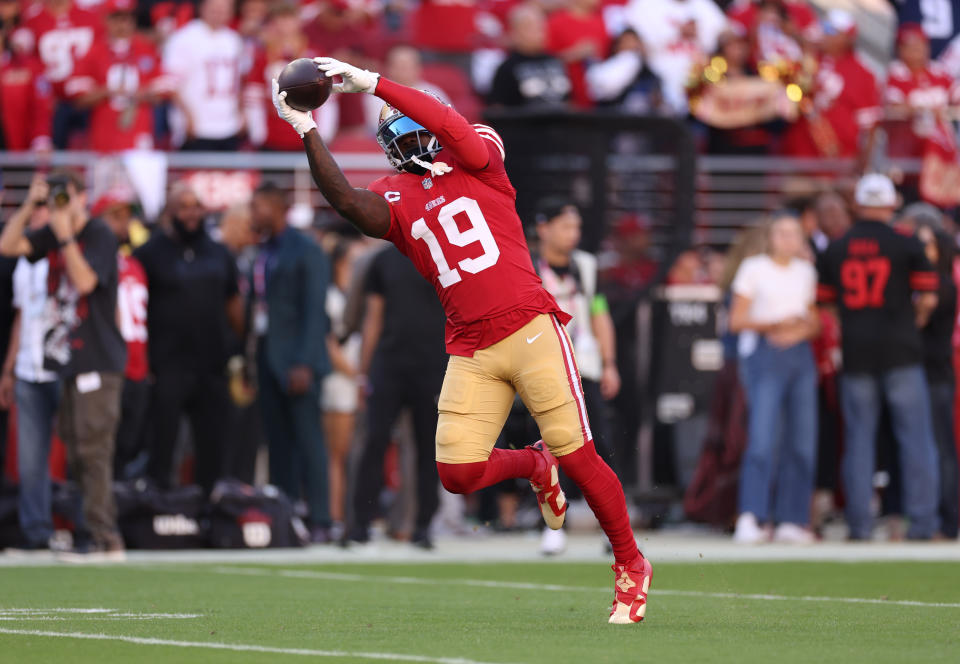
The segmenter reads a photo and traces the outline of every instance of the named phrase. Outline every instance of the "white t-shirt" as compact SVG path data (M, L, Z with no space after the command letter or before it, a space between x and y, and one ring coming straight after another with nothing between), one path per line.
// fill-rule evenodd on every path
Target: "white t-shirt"
M21 380L36 383L54 382L58 377L56 373L44 368L44 347L45 339L52 326L51 313L48 309L48 262L45 258L33 264L21 257L18 262L13 274L13 306L20 310L20 328L18 352L15 360L14 375Z
M764 324L772 324L791 318L807 316L810 306L815 302L817 278L816 270L810 262L795 257L787 266L779 265L765 253L747 258L740 265L732 285L733 293L751 300L749 316L754 321ZM756 347L758 336L754 331L746 331L739 335L739 352L742 357L750 355Z
M191 119L193 137L207 139L220 139L232 137L241 130L241 117L239 100L241 75L244 67L243 44L237 32L228 28L213 30L202 20L195 19L171 35L163 50L163 67L175 80L175 88ZM183 131L186 122L177 108L173 110L171 120L177 130Z

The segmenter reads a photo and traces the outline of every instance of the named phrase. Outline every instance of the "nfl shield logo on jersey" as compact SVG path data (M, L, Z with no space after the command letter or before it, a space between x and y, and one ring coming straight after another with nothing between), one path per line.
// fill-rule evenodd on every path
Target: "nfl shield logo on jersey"
M432 179L429 177L422 179L422 185L425 190L432 188L433 184Z

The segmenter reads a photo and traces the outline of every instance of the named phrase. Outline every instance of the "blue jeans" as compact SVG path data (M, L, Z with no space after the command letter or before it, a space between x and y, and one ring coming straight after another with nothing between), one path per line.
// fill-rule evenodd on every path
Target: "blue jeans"
M939 514L941 531L946 538L954 539L958 538L958 523L960 523L960 491L958 487L958 462L954 431L954 401L955 389L953 381L929 382L934 433L938 449L940 480Z
M51 484L49 472L49 457L53 423L61 398L61 385L59 381L40 383L35 383L17 379L15 386L15 395L18 412L17 423L17 446L18 470L20 483L18 508L21 530L28 544L39 545L45 544L53 532L51 508Z
M778 349L762 338L753 353L740 361L741 373L747 397L748 411L748 444L742 461L739 492L739 509L741 513L750 512L762 523L769 521L805 525L809 522L811 501L815 477L818 427L817 375L815 362L810 345L805 342L786 349Z
M930 399L924 371L920 365L909 365L884 372L879 375L844 373L840 379L841 399L845 431L842 473L846 497L846 517L852 539L868 539L873 528L870 505L873 494L873 476L875 471L877 431L882 397L886 399L890 411L892 428L898 446L903 488L903 507L909 521L907 536L912 539L930 539L938 528L937 508L939 493L938 455L932 427Z

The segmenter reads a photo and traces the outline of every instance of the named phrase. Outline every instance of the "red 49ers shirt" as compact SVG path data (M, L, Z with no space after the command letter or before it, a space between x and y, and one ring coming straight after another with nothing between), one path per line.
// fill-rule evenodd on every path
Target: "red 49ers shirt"
M914 292L937 292L938 279L918 239L900 234L886 223L860 220L842 238L832 243L818 260L819 281L818 300L824 303L835 303L839 311L844 371L856 373L874 373L923 362L922 336L916 326L912 299Z
M925 117L921 114L916 117L895 119L886 124L888 154L897 157L919 157L923 154L926 140L936 129L933 123L940 125L942 121L937 114L946 110L949 105L960 100L960 92L956 83L943 66L937 63L930 63L924 70L911 71L902 61L897 60L889 65L885 101L889 104L905 104L917 111L932 111Z
M447 317L446 343L449 354L468 356L503 339L542 313L555 314L564 325L571 319L543 287L535 272L515 205L515 191L504 169L502 140L492 129L483 125L471 125L452 109L418 91L381 79L376 94L431 130L445 148L434 159L452 166L452 172L437 176L403 173L378 179L368 189L383 196L390 206L391 226L385 237L413 262L419 273L434 285Z
M103 36L103 20L97 14L73 6L62 15L55 16L43 6L38 4L28 9L22 26L15 31L13 40L27 52L36 54L46 66L45 76L52 84L55 97L64 98L64 84L73 73L76 63L86 55L95 42Z
M161 92L170 91L172 80L161 75L160 59L152 43L139 37L129 40L96 44L85 58L78 63L73 74L64 87L68 97L78 96L96 88L106 88L110 95L92 107L90 125L90 147L95 151L112 152L133 149L153 149L153 108L147 103L134 101L133 94L150 90Z
M822 57L816 77L813 100L816 111L829 124L835 135L834 153L825 156L811 134L812 128L806 117L802 117L790 127L783 141L783 152L796 156L820 156L851 157L857 155L860 132L875 125L881 117L881 111L875 77L859 60L853 52L838 58Z
M146 273L140 261L134 257L119 253L118 258L119 280L117 296L117 307L121 334L127 346L127 362L125 370L126 378L133 381L142 381L148 376L147 345L148 338L147 323L148 285Z

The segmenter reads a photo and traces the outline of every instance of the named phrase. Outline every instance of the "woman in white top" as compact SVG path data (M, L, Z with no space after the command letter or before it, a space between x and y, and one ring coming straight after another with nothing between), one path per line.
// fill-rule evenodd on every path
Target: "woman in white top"
M344 521L344 507L346 491L346 473L347 457L353 440L359 399L356 378L359 359L360 339L357 333L349 334L345 328L344 317L346 298L355 259L362 246L357 240L347 237L338 239L331 252L332 280L327 292L326 310L331 322L331 333L328 337L327 346L334 370L323 379L321 403L329 462L330 510L335 529L339 532Z
M739 335L738 346L742 379L748 402L748 445L742 462L739 492L739 515L734 540L751 543L769 538L769 525L778 524L773 539L786 542L809 542L814 539L807 528L814 482L817 440L817 370L809 341L819 333L819 321L815 307L816 270L806 256L810 254L798 219L788 214L774 215L768 229L768 252L745 259L734 277L730 329Z

